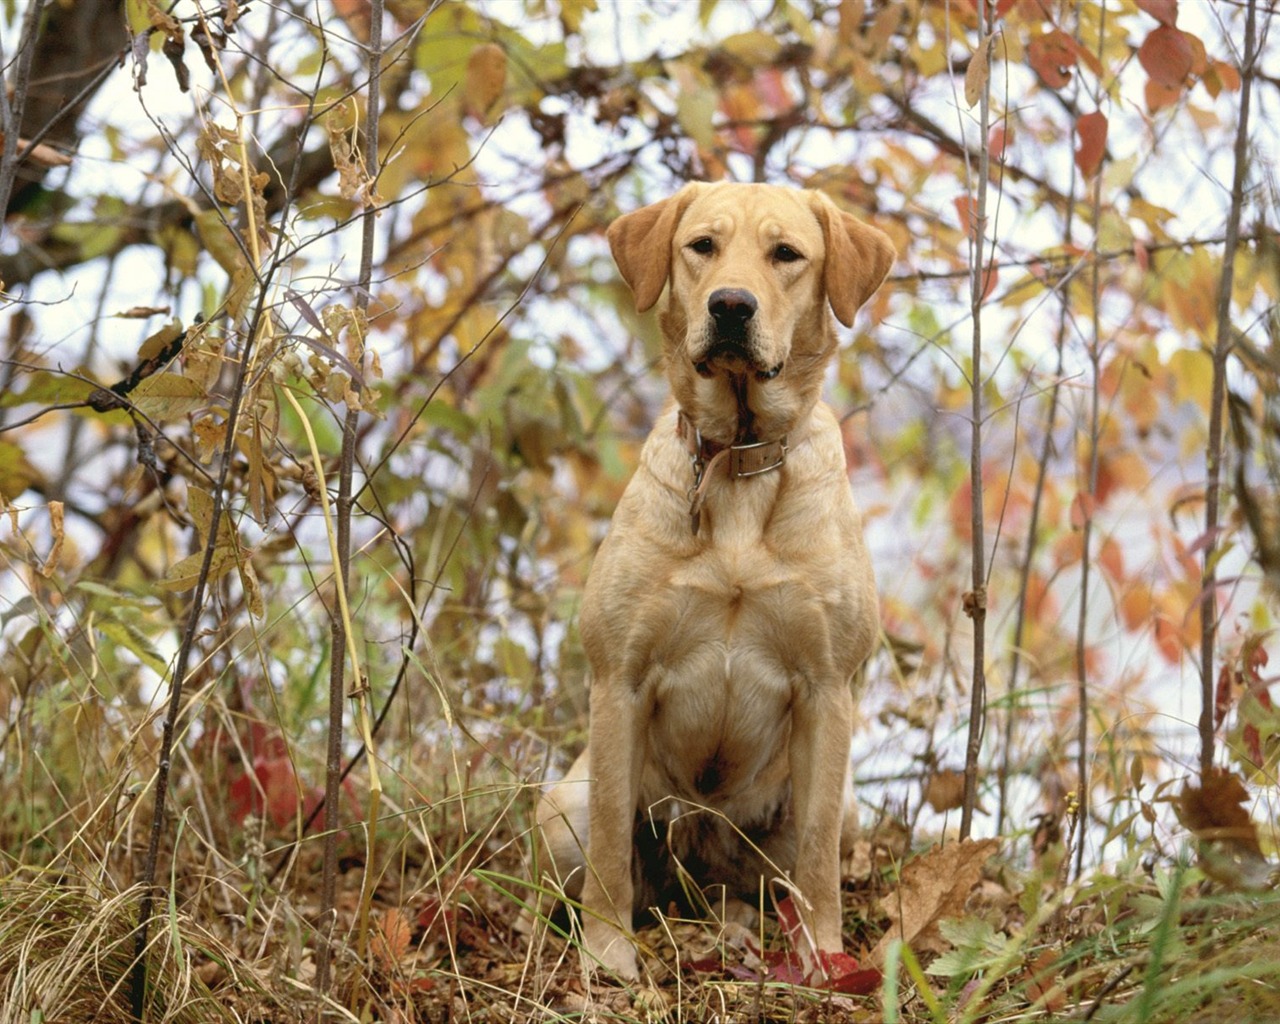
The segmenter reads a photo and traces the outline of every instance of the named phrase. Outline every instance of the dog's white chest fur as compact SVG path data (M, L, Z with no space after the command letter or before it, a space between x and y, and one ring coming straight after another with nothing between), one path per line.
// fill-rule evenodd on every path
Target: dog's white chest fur
M642 790L663 790L678 798L723 809L732 817L751 813L763 795L771 803L784 776L792 690L804 680L793 652L782 637L804 635L800 618L821 612L813 588L786 571L768 551L741 552L713 550L678 568L666 585L666 607L653 607L652 612L673 626L658 633L638 700L650 709L645 758L648 768ZM681 612L694 606L700 610L696 617Z

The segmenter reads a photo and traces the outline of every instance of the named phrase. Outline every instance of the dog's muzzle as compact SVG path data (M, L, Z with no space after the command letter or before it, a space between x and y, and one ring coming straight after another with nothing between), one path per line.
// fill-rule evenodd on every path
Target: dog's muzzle
M759 381L775 379L782 370L782 365L763 366L754 351L751 326L752 320L758 309L757 299L749 290L738 288L719 288L710 294L707 306L710 319L707 332L710 344L705 354L694 360L697 372L704 377L714 376L713 362L724 360L747 364Z

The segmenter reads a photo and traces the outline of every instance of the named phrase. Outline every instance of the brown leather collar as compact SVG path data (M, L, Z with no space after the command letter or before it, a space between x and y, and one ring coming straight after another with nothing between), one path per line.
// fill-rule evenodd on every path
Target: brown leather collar
M727 463L729 479L736 479L760 475L780 468L785 462L788 449L786 436L775 440L728 446L703 438L691 419L681 409L677 417L677 433L688 451L694 473L694 484L689 490L691 526L694 535L698 533L707 485L715 468L722 462Z

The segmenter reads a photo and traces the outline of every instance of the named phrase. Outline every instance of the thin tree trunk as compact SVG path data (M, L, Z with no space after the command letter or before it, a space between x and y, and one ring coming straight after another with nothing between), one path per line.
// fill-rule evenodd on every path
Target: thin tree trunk
M1224 411L1227 360L1232 350L1231 298L1248 159L1248 131L1251 91L1256 53L1256 0L1248 0L1244 52L1241 69L1242 85L1234 153L1234 171L1217 306L1216 343L1212 354L1213 370L1206 462L1205 542L1200 597L1201 630L1200 663L1202 705L1199 720L1201 779L1206 778L1213 769L1215 724L1214 655L1217 625L1217 574L1221 465L1224 453Z
M331 662L325 798L325 834L321 891L321 919L326 930L317 953L316 991L326 996L330 988L333 939L336 917L337 838L342 774L342 745L344 721L346 652L348 643L347 624L338 607L333 608L331 624ZM372 0L368 52L369 73L365 116L364 148L370 182L362 224L362 240L358 287L354 303L361 324L369 303L377 213L374 184L378 174L378 135L382 46L383 0ZM349 593L353 483L359 421L359 411L349 406L344 419L335 515L339 563L335 568L337 586ZM367 680L355 679L353 689L357 700L363 700ZM366 861L367 885L377 873L372 855ZM368 821L368 842L372 852L377 821ZM362 366L363 341L360 337L360 350L353 362Z

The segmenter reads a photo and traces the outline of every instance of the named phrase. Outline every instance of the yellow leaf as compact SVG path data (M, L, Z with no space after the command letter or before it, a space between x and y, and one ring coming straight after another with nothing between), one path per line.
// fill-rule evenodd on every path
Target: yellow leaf
M598 10L597 0L560 0L560 17L566 31L570 33L576 33L580 31L582 19L585 13Z
M162 589L179 592L191 589L196 585L204 557L203 549L173 564L158 584ZM207 581L213 583L239 565L234 548L229 545L219 545L214 552Z
M132 404L145 416L156 421L170 420L184 416L196 411L207 404L207 396L200 384L176 373L165 372L156 374L143 380L127 397Z
M203 210L194 218L198 235L206 250L224 270L231 274L247 265L247 260L235 234L225 222L222 213L216 209Z
M1194 401L1207 415L1210 405L1213 374L1212 360L1207 352L1197 349L1182 349L1173 353L1169 359L1169 368L1174 380L1174 398L1176 402Z
M139 362L144 362L157 358L184 332L180 321L175 319L147 338L140 347L138 353Z

